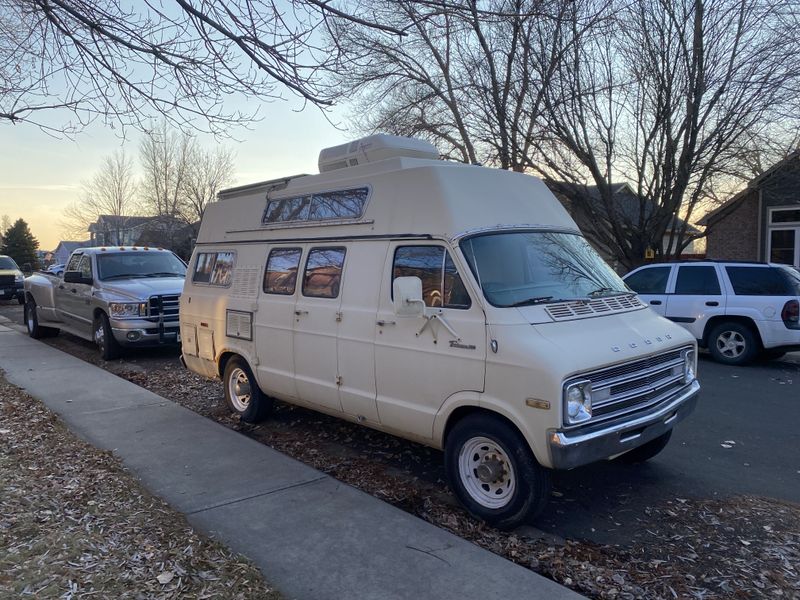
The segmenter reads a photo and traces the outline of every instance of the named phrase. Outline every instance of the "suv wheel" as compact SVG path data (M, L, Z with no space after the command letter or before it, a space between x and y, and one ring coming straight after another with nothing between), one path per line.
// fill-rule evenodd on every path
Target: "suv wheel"
M708 338L708 348L714 360L721 363L731 365L742 365L751 362L759 352L759 343L753 331L744 324L733 322L725 322L714 327Z

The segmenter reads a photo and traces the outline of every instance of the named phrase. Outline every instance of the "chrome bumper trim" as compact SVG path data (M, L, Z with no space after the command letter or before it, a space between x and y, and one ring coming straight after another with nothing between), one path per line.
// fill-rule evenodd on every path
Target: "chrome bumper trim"
M664 434L693 411L696 405L700 389L699 383L695 380L674 399L632 419L604 424L602 428L563 430L548 430L548 444L552 467L556 469L570 469L615 456L640 446Z

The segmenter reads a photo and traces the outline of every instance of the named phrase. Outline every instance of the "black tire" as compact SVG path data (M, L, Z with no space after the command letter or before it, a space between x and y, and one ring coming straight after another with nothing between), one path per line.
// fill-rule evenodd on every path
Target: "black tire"
M105 313L101 313L95 320L93 326L93 337L100 353L102 359L108 361L117 359L121 353L121 347L113 335L109 320Z
M34 339L40 339L44 337L54 336L58 333L58 329L40 326L38 322L38 315L36 309L36 303L31 297L24 304L23 312L24 314L24 323L30 337Z
M724 322L714 327L708 337L708 349L713 359L718 362L729 365L742 365L752 362L761 350L759 341L752 329L743 324L735 322Z
M23 295L18 295L17 297L18 303L19 305L23 305L26 303L25 296Z
M274 400L261 391L247 362L242 357L234 356L226 363L223 375L223 384L226 404L233 413L240 415L241 420L250 423L258 423L267 418L273 408ZM237 386L247 385L247 390L241 389L237 390Z
M539 465L524 438L517 429L498 416L484 413L474 413L457 422L448 435L445 444L445 467L451 489L462 504L472 515L500 529L507 530L531 521L541 512L550 496L551 487L550 472ZM477 468L472 468L472 474L467 475L472 465L483 467L483 480ZM485 444L480 443L482 438L490 441ZM494 481L486 481L491 477L495 477Z
M642 463L654 457L662 451L667 445L670 440L672 434L672 430L669 431L654 439L616 458L616 460L623 463L631 464Z

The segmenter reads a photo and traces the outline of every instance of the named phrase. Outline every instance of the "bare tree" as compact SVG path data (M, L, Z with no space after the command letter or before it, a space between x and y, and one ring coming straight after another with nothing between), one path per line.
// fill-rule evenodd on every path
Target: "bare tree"
M80 240L86 239L89 225L95 222L101 214L119 218L113 220L118 240L122 230L126 228L125 219L138 213L137 195L138 189L132 160L121 150L103 159L100 167L92 179L83 183L79 200L66 208L61 228L69 238Z
M318 69L332 59L328 48L320 46L316 31L330 16L373 27L382 27L336 8L329 0L289 0L279 3L272 0L177 0L173 4L152 0L119 3L113 0L0 0L0 123L29 122L51 132L71 134L97 118L110 125L145 127L151 117L161 115L178 125L205 128L224 133L229 125L254 116L225 108L231 95L243 94L261 99L275 98L288 91L321 106L331 101L318 76Z
M185 174L182 184L182 201L181 214L184 220L190 224L201 220L206 207L209 203L214 201L218 192L233 182L234 166L234 159L233 154L229 148L222 146L216 146L211 150L202 148L196 142L191 145L187 158L188 163L185 170Z
M188 172L188 165L194 142L193 138L188 134L170 129L165 120L159 126L148 131L143 138L140 145L140 157L142 176L140 189L143 208L147 215L161 217L167 222L180 218L183 204L183 194Z

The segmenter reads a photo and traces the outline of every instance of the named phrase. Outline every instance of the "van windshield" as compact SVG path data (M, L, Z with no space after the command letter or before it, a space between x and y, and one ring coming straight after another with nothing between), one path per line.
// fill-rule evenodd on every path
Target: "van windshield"
M464 239L459 244L487 300L493 305L499 307L520 306L633 293L581 235L561 232L531 231L483 234Z

